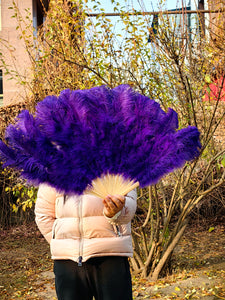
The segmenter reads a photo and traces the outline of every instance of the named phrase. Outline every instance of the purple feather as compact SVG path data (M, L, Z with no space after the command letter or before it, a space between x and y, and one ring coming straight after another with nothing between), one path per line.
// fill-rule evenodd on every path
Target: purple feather
M17 118L16 124L7 126L5 137L6 144L0 140L0 155L4 167L8 166L21 171L21 176L34 185L46 182L63 192L82 194L95 178L107 173L116 174L121 174L125 177L139 182L141 187L157 183L163 176L197 157L201 146L199 140L200 133L196 127L189 127L179 130L177 113L170 108L167 113L163 111L158 103L136 92L127 85L121 85L113 89L103 86L96 87L88 90L80 90L72 91L68 89L61 92L59 96L49 96L37 104L35 116L24 110Z

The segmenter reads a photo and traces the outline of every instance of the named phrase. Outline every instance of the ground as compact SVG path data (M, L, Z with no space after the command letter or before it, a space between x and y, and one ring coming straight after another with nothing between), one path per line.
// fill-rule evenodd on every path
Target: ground
M133 292L135 300L148 299L201 299L206 300L225 299L225 224L200 226L195 224L190 226L177 246L172 258L173 269L172 274L160 279L154 283L150 281L133 277ZM0 264L0 299L4 300L21 299L37 300L56 299L54 288L54 277L52 271L52 264L48 244L41 236L35 225L32 224L28 226L24 225L7 230L0 231L0 247L1 251Z

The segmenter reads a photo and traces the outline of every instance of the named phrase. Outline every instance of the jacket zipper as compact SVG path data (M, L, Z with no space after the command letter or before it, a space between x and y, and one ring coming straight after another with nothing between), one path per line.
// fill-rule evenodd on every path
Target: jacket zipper
M52 232L52 239L55 239L55 233L56 221L55 221L53 225Z
M78 209L79 225L80 238L79 249L78 266L82 266L83 252L83 228L82 211L82 195L79 200Z
M121 235L120 226L116 224L113 224L113 227L114 231L119 238Z
M56 199L55 206L55 219L52 230L52 239L55 239L55 230L56 224L58 217L58 212L57 214L58 210L59 202L60 201L58 197L59 197L58 194Z
M117 234L120 238L121 234L120 230L119 226L120 225L116 225Z

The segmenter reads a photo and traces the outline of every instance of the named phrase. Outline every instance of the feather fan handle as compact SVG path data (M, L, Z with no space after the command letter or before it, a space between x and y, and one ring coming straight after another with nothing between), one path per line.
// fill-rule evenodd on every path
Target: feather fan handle
M134 180L130 180L126 179L120 174L115 174L117 175L107 173L107 174L93 180L90 186L88 186L86 190L85 189L84 194L89 194L94 195L103 199L108 195L122 195L124 196L132 190L138 187L139 186L139 182L135 182Z

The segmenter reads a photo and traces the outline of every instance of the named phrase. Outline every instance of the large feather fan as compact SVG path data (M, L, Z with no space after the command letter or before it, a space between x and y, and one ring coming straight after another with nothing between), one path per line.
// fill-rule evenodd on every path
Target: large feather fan
M6 143L0 140L0 157L3 162L3 167L11 167L20 171L23 178L33 185L38 185L42 183L47 183L64 193L93 193L103 198L108 194L125 194L139 184L142 187L157 183L161 177L177 168L183 167L184 163L197 157L201 146L199 140L199 132L197 128L191 126L178 130L178 120L177 113L170 108L167 113L163 111L158 103L136 92L127 85L121 85L112 89L105 86L94 87L88 90L63 90L59 96L48 96L36 105L36 111L34 115L25 110L18 115L16 124L7 126L5 137Z

